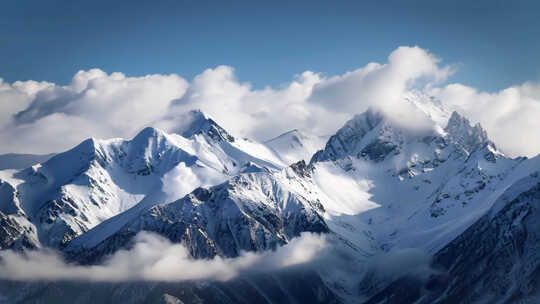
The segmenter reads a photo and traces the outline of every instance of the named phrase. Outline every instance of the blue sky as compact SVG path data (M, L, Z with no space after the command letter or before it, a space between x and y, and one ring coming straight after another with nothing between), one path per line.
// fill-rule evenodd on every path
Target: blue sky
M533 1L298 1L291 3L284 1L99 1L3 1L0 15L0 77L9 82L32 79L67 84L76 71L96 67L108 72L119 71L131 76L159 73L175 73L189 79L206 69L223 64L233 66L240 81L249 81L256 89L269 85L276 87L291 80L294 75L307 70L333 75L356 69L371 61L384 62L391 51L402 45L417 45L440 57L443 63L457 65L458 71L450 80L488 91L495 91L530 80L540 80L540 5Z

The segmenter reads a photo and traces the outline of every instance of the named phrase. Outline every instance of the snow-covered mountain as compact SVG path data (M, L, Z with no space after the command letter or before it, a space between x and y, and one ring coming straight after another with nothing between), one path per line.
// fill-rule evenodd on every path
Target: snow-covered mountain
M515 171L531 172L505 189L503 194L499 196L491 208L464 232L436 253L431 262L432 271L422 281L413 276L406 276L398 279L372 297L367 303L517 303L537 303L540 298L538 292L538 272L540 268L540 260L538 256L540 228L538 224L538 211L540 207L540 172L533 169L540 167L540 156L537 156Z
M426 134L412 133L396 126L381 113L370 110L361 115L357 115L333 136L329 140L325 148L315 154L311 162L315 169L314 177L323 189L334 180L344 179L363 186L352 185L347 188L348 182L339 182L339 195L345 195L342 199L336 198L342 209L345 202L364 212L353 211L354 217L335 217L341 224L355 231L367 232L377 240L377 247L385 251L394 248L420 247L431 252L436 250L453 239L489 208L498 194L513 181L508 175L524 159L511 159L504 156L487 137L480 125L473 126L457 113L453 113L444 130L435 129Z
M274 249L305 232L327 233L328 228L323 218L324 209L319 200L313 197L305 197L305 182L300 174L293 167L277 172L264 171L237 175L222 184L208 188L198 188L180 200L164 205L155 206L140 213L121 226L115 225L117 231L105 238L98 227L72 242L66 250L72 255L78 255L77 260L93 262L121 248L127 248L135 235L141 231L149 231L159 233L174 242L180 242L187 246L192 256L199 258L212 258L217 255L225 257L236 257L243 251L258 251Z
M410 283L387 275L373 275L372 259L412 248L433 256L436 264L448 274L436 276L436 290L426 299L450 301L460 295L475 299L475 290L496 289L502 285L528 295L538 290L534 276L537 267L535 209L540 202L536 189L540 184L535 172L540 171L539 158L510 158L497 148L480 124L473 125L459 113L447 111L439 101L412 95L407 100L433 123L422 130L409 129L381 111L371 109L355 116L322 145L320 137L294 130L262 144L231 135L211 118L199 111L190 112L183 127L172 134L151 128L144 129L132 139L90 140L43 163L18 171L0 171L0 248L27 248L49 246L59 248L74 262L97 264L107 255L131 247L134 236L141 231L155 232L174 242L185 244L193 258L236 257L243 251L266 251L286 244L303 232L327 233L331 245L354 266L354 275L344 276L333 264L318 265L312 274L318 288L332 294L324 300L352 302L393 302L386 295L395 295ZM510 271L527 273L527 278L513 285L503 278ZM492 257L507 266L482 268ZM476 271L483 273L482 280L476 280ZM267 292L257 285L259 295ZM168 294L183 300L180 294ZM487 281L497 276L497 283Z
M328 136L320 136L312 134L306 131L295 129L278 136L265 142L265 144L276 152L289 165L302 160L309 161L315 152L323 147L328 139Z
M507 195L527 197L527 204L540 204L540 200L528 190L539 185L537 180L532 180L528 175L536 176L535 171L540 169L539 159L509 158L499 151L479 124L474 125L456 112L452 113L444 129L434 128L431 134L410 132L395 125L381 113L370 110L353 118L329 140L325 148L314 155L311 164L314 168L314 179L320 181L321 188L337 188L336 194L346 193L346 197L337 201L349 203L362 211L335 210L335 215L326 220L330 229L348 237L351 242L374 255L389 253L414 248L435 255L436 259L444 255L446 269L455 269L457 263L461 269L471 269L473 264L476 268L479 259L469 258L473 255L456 253L464 249L464 244L455 245L451 254L445 254L456 240L466 237L474 252L486 252L481 240L470 232L470 227L481 226L495 234L489 242L502 251L509 246L498 229L508 229L498 225L486 224L486 214L502 208L511 200ZM501 284L487 282L495 276L502 277L510 270L483 268L475 271L484 271L486 280L478 285L476 293L464 279L476 280L475 272L471 271L443 282L463 282L448 302L454 302L467 291L473 293L471 299L483 294L488 285L494 294ZM527 289L528 295L539 289L532 287L532 272L536 266L535 258L526 257L520 261L531 275L529 279L519 283L516 288ZM381 282L364 280L362 289L368 298ZM402 294L394 294L384 290L377 296L388 294L389 303L394 303L396 298L409 299ZM522 228L521 232L530 230L529 238L536 242L534 229ZM508 259L504 262L512 269L514 260ZM348 184L339 180L354 181L362 186ZM406 290L408 285L402 283L396 290ZM505 214L506 218L519 218L515 211L512 215ZM467 256L469 263L462 263L460 256ZM333 210L324 204L328 215ZM529 187L516 186L524 183L523 177ZM431 303L437 298L433 297L424 302ZM508 293L508 300L517 295ZM448 288L440 291L448 294ZM344 207L342 202L338 208Z
M540 269L540 213L540 173L536 171L512 184L497 200L491 209L461 235L446 246L435 255L434 265L441 268L441 275L432 278L433 281L445 281L450 284L439 284L429 299L439 299L450 302L458 300L496 302L514 302L521 301L534 303L540 300L538 292L538 273ZM425 303L433 303L426 297Z
M63 247L71 240L106 220L133 208L139 209L178 199L199 186L217 184L245 170L250 171L256 165L274 171L284 166L276 154L265 146L248 140L234 138L200 111L191 111L190 120L183 133L188 138L175 134L167 134L155 128L145 128L130 140L116 139L106 140L88 139L69 151L57 155L45 162L20 171L5 171L1 173L1 211L3 216L23 227L13 239L25 236L32 247L46 246ZM168 186L169 180L174 186ZM8 241L15 244L20 242Z

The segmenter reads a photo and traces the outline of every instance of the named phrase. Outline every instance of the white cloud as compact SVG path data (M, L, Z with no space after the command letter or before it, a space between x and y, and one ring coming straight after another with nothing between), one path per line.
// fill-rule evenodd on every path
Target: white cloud
M189 83L177 75L151 75L143 77L127 77L120 73L107 74L99 69L77 72L69 86L57 86L53 84L32 82L0 83L0 142L8 144L0 145L0 153L13 152L42 153L59 152L75 145L87 137L130 137L145 126L152 125L170 131L183 124L181 113L196 108L208 113L234 135L249 137L258 140L265 140L294 128L305 129L320 135L333 134L347 119L371 106L383 110L396 122L407 128L424 130L432 127L432 123L409 103L403 102L403 96L411 89L424 91L437 97L451 109L458 109L473 120L481 122L495 142L511 155L523 154L531 156L540 152L540 141L535 140L540 121L539 116L540 85L528 83L503 90L497 93L485 93L460 84L442 85L453 72L452 66L443 65L434 55L419 47L399 47L390 54L386 63L369 63L360 68L338 76L328 77L309 71L296 75L292 81L277 88L253 89L250 84L237 81L233 67L221 66L207 70L198 75Z
M425 128L427 123L423 116L401 100L405 91L413 87L431 85L446 79L452 72L451 67L438 67L439 60L428 52L418 47L400 47L390 54L388 64L370 63L361 68L343 75L327 78L310 70L296 76L292 82L278 89L267 88L260 90L253 90L248 83L239 83L231 67L221 66L214 69L208 69L196 77L185 95L175 103L174 110L178 113L195 108L199 108L213 116L228 129L235 133L261 140L267 139L294 128L307 129L319 134L332 134L353 114L363 112L370 106L380 107L406 126Z
M27 108L33 98L35 98L36 93L53 85L52 83L31 81L22 82L18 81L11 84L5 83L0 77L0 129L12 121L14 114Z
M255 271L264 272L311 262L326 246L325 236L305 233L276 250L259 253L245 252L236 258L224 258L218 257L208 260L195 259L191 258L187 249L179 244L174 244L159 235L143 232L136 236L135 245L131 250L119 250L102 264L93 266L83 266L66 263L56 252L44 250L20 252L10 251L0 251L0 278L7 280L22 280L26 281L43 280L80 280L113 282L120 281L174 281L197 280L229 280L241 274Z
M226 174L221 174L215 170L202 166L187 167L185 163L182 162L165 174L162 179L162 190L166 195L165 201L170 202L183 197L198 187L207 187L224 182L228 177Z
M327 112L316 105L309 104L307 100L315 83L322 81L320 75L308 71L296 76L292 82L279 89L266 88L261 90L252 90L249 83L241 83L235 78L233 68L225 66L220 66L214 69L209 69L196 76L186 93L181 99L177 100L172 108L172 117L168 120L173 120L178 114L191 109L200 109L215 118L228 130L235 134L254 138L260 140L268 139L281 133L296 128L308 128L323 132L328 131L327 125L319 118Z
M44 153L61 151L71 147L88 137L108 138L113 137L129 137L144 126L151 124L165 115L172 100L181 97L189 84L178 75L150 75L143 77L127 77L120 73L107 74L100 70L94 69L89 71L80 71L74 76L71 84L67 86L57 86L49 83L17 82L11 85L3 83L0 93L0 104L3 114L0 118L0 142L7 143L0 147L0 153L11 152Z
M402 101L404 94L409 90L418 88L423 89L446 79L453 71L449 66L439 67L439 60L425 50L418 47L400 47L389 55L387 64L370 63L360 69L330 78L315 85L310 101L322 105L331 112L340 113L361 113L369 107L375 107L385 112L391 119L405 127L416 129L423 129L430 128L431 124L426 117L409 104Z
M470 87L460 84L451 84L444 87L432 89L428 92L441 100L448 107L462 113L474 122L480 122L487 131L491 139L504 151L513 156L524 155L532 157L540 153L540 136L538 132L540 128L540 84L526 83L525 84L508 88L495 93L482 92Z

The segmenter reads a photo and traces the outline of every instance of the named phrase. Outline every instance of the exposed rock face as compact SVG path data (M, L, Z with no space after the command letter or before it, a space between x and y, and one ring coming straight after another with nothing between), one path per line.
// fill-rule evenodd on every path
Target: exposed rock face
M377 139L369 144L360 151L359 157L366 157L375 162L379 162L384 160L390 153L397 150L398 146L394 143L381 140Z
M311 174L314 169L314 167L308 164L303 160L293 164L290 166L293 171L300 176L305 177L311 177Z
M475 126L471 125L469 120L454 111L451 116L445 129L445 130L452 141L465 150L470 153L490 143L494 148L495 146L489 139L487 133L478 122Z
M35 236L35 231L32 231L33 227L26 227L20 224L16 217L11 217L5 214L0 211L0 250L5 249L14 249L18 250L29 249L33 249L39 247L39 243L34 236Z

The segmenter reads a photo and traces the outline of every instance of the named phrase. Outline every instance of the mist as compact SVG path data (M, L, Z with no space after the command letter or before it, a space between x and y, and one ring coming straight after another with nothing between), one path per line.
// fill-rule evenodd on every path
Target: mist
M193 259L186 248L180 244L173 244L167 239L156 234L141 231L135 238L135 244L131 250L119 250L99 265L85 266L67 263L58 252L46 249L27 251L23 253L9 250L0 252L0 279L15 281L51 281L74 280L104 282L143 281L172 281L209 280L227 281L243 274L271 271L307 263L315 259L326 247L326 241L324 236L310 233L304 233L299 237L291 240L290 243L275 250L260 253L244 252L237 258L222 258L218 256L210 260Z

